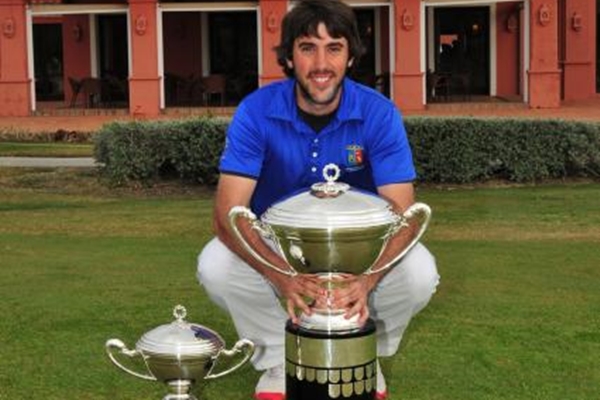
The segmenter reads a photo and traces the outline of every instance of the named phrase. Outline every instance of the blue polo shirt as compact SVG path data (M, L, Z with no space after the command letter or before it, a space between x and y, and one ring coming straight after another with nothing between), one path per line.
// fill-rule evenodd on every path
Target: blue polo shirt
M247 96L240 104L228 128L226 144L220 163L220 173L239 175L256 179L257 183L250 205L253 212L260 215L272 204L316 182L323 182L322 169L326 164L335 163L341 168L341 176L338 180L359 188L375 193L378 186L395 183L412 182L416 177L410 148L400 113L392 102L377 92L346 78L343 82L342 96L339 108L329 125L317 133L301 119L298 112L294 93L295 79L289 79L268 85Z

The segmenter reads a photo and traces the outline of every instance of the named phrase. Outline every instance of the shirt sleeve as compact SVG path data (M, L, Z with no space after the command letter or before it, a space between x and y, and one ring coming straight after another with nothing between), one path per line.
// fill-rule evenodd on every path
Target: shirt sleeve
M221 157L219 166L220 172L240 175L257 179L261 171L265 154L264 137L248 110L246 105L242 102L239 106L228 128L224 151Z
M374 182L376 186L380 186L388 184L412 182L416 177L412 154L404 125L400 114L395 107L389 106L380 118L381 124L375 124L375 128L369 132L370 136L369 157L372 168Z

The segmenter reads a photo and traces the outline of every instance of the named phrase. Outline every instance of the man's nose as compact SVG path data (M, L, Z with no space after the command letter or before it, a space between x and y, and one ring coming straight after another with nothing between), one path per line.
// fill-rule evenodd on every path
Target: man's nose
M319 49L316 51L315 58L315 67L318 69L324 68L326 66L327 62L327 56L326 49Z

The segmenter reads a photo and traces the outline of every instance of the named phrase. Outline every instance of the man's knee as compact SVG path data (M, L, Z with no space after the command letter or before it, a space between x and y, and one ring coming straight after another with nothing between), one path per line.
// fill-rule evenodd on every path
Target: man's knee
M431 253L422 244L417 244L407 255L405 267L409 275L411 297L417 305L428 302L435 291L439 283L440 277L437 270L435 259Z
M205 288L212 290L219 290L225 286L229 280L229 266L234 256L216 237L206 245L198 256L197 271L197 276L199 283L205 286Z

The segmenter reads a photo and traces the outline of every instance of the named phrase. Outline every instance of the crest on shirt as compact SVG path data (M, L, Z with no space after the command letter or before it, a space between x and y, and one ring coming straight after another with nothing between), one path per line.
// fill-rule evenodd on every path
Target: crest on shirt
M348 166L353 167L362 166L363 162L363 147L359 145L354 144L352 145L346 145L346 159Z

